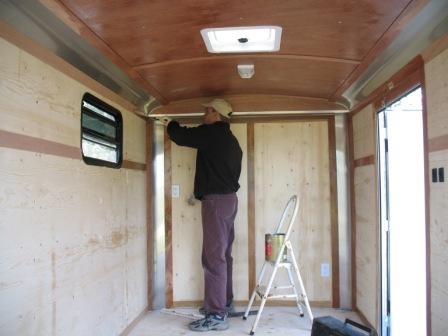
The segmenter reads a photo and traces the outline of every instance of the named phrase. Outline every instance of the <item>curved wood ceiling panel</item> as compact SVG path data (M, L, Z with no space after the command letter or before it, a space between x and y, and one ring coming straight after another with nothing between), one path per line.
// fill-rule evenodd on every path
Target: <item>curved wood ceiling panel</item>
M355 68L354 64L331 62L323 62L319 60L309 60L277 58L269 56L253 58L248 56L239 58L229 58L223 57L210 60L206 59L183 63L171 64L138 69L140 75L149 82L160 92L164 92L166 97L169 101L208 96L247 94L274 94L329 99L334 92L334 88L342 85L347 75ZM250 79L243 79L239 77L237 70L237 64L254 64L256 74Z
M110 59L127 73L163 105L214 96L246 96L259 95L322 99L332 102L342 101L342 90L348 87L367 66L366 62L386 48L396 34L406 27L400 24L416 14L428 0L390 0L386 1L370 0L308 0L304 1L290 0L255 0L251 1L237 0L197 0L193 1L139 0L39 0L94 46L102 50ZM204 28L254 25L277 25L283 28L280 51L272 54L208 54L199 30ZM238 78L236 66L243 63L255 63L255 75L251 80ZM275 109L282 110L282 106L266 106L266 110ZM418 8L415 12L409 8Z

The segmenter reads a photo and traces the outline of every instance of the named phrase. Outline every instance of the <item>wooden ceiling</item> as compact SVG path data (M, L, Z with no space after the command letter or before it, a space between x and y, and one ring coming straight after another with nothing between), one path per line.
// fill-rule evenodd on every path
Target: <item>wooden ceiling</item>
M235 111L342 110L349 108L343 98L343 93L378 55L385 49L427 0L271 0L229 0L221 1L204 0L178 1L156 0L41 0L41 2L75 31L117 65L162 105L153 113L187 113L200 111L200 103L216 96L225 97L234 105ZM256 25L277 25L283 28L280 51L273 53L249 54L208 54L200 33L200 29L207 28ZM237 72L237 64L254 63L256 72L252 79L241 79Z

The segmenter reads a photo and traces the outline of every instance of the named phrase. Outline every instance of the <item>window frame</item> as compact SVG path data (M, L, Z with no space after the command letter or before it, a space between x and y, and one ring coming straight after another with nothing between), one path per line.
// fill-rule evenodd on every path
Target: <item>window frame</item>
M82 96L81 107L81 129L80 144L83 161L89 165L101 166L113 168L120 168L123 161L123 119L120 111L91 94L87 92ZM116 162L90 156L83 152L83 141L86 140L85 136L91 137L90 141L102 143L102 145L107 147L109 144L116 147L115 149L117 160ZM115 137L106 135L93 129L88 128L84 126L84 120L85 116L95 119L100 122L114 127L115 133ZM111 116L113 118L109 118L84 106L84 102L90 105L104 113Z

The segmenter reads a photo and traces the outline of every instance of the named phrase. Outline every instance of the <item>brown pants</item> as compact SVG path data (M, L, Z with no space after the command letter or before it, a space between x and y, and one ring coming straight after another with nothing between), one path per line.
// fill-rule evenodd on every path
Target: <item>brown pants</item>
M223 315L226 310L226 304L229 304L233 298L233 292L232 275L233 269L232 244L234 240L234 221L238 207L238 201L236 193L219 195L220 194L206 195L202 201L202 217L203 235L202 264L204 272L204 307L206 311Z

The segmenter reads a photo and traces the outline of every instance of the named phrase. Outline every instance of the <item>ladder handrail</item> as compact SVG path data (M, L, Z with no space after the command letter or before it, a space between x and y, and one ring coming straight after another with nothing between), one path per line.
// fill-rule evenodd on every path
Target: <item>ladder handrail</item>
M298 195L293 195L288 201L285 207L278 225L275 231L275 233L283 233L279 231L283 228L286 215L290 212L288 210L290 206L294 206L291 218L289 224L289 225L285 234L285 241L288 239L292 229L292 225L294 222L298 212L299 206L299 202L297 196Z

